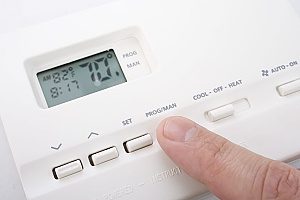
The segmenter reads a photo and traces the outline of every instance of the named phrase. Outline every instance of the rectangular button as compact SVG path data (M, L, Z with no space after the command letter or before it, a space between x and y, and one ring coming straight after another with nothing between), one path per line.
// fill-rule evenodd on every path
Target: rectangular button
M233 104L229 104L221 107L207 112L207 116L209 120L209 121L214 122L215 122L222 119L226 118L233 115L235 110L234 111L234 107Z
M293 93L298 92L300 91L300 79L296 79L298 80L295 80L291 82L284 84L278 87L277 86L277 90L280 96L287 96Z
M141 136L130 140L124 143L124 147L127 153L130 153L138 150L151 145L153 144L153 142L152 138L150 134L146 134L146 135Z
M106 149L99 152L91 155L89 156L89 160L92 166L95 166L100 164L114 159L118 157L119 155L119 154L116 147L113 147Z
M53 172L55 179L61 179L66 177L77 173L83 170L83 166L80 160L76 160L71 162L55 168L54 167Z

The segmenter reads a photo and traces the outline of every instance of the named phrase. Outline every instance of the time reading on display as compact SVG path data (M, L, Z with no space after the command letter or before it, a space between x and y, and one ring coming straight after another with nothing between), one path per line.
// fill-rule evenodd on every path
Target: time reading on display
M73 62L44 71L38 73L37 76L40 84L47 103L48 107L52 107L65 102L99 91L112 87L116 85L121 84L127 81L115 54L113 50L102 52Z

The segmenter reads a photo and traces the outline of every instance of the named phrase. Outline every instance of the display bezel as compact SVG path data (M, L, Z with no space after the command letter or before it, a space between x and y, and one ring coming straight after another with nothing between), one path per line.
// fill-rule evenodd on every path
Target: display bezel
M143 37L139 33L135 28L121 31L122 34L118 33L112 34L108 36L96 38L75 44L68 46L62 45L65 47L53 49L57 44L50 48L48 52L31 58L24 61L25 69L29 81L32 88L32 91L38 106L43 109L50 109L48 106L37 77L37 73L63 65L67 63L93 55L110 49L114 50L123 72L127 81L126 83L107 89L110 90L114 90L114 88L124 87L127 83L150 74L155 68L150 68L149 61L146 57L150 52L143 41ZM85 98L80 98L52 107L51 110L59 108L62 106L66 107L66 106L82 102L86 99L93 98L97 96L105 95L105 91L101 92L98 92L85 96ZM133 60L122 58L124 54L131 51L137 51L138 55L134 59L140 61L141 65L135 68L128 68L127 64ZM134 37L132 31L135 31ZM41 52L38 49L37 52Z

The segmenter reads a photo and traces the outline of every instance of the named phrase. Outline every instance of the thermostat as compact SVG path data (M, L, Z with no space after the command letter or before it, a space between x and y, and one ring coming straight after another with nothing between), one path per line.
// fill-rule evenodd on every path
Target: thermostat
M1 49L0 72L0 113L6 135L28 200L126 200L153 199L174 200L189 199L206 194L206 188L188 175L165 155L156 140L156 128L161 120L169 116L180 115L191 119L226 138L259 154L274 159L286 161L299 156L300 76L300 17L288 1L278 0L225 1L177 0L124 0L107 2L98 7L59 18L0 36Z

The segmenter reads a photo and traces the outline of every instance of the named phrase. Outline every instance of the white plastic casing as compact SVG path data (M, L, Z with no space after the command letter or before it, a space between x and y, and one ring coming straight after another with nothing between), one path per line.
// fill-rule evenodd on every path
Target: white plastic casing
M0 85L1 89L0 108L1 118L27 198L31 200L102 200L165 199L163 200L188 199L207 191L204 187L189 177L164 154L156 140L155 129L159 122L167 116L180 115L187 117L214 131L236 143L246 147L255 152L273 159L286 160L300 154L299 143L300 92L294 92L286 96L279 96L278 87L300 78L300 17L286 0L252 0L246 1L230 0L226 1L178 0L122 0L110 2L99 7L1 36ZM85 56L118 47L123 50L116 53L119 57L135 49L140 52L143 67L131 74L128 82L48 109L36 78L36 73ZM83 168L81 172L58 180L53 177L53 169L75 160L81 160ZM110 147L116 147L120 157L93 167L89 160L89 155ZM126 153L123 143L148 133L151 137L154 144L131 153ZM228 104L233 104L235 111L233 116L213 122L207 119L207 112ZM121 65L125 66L132 61L120 58Z

